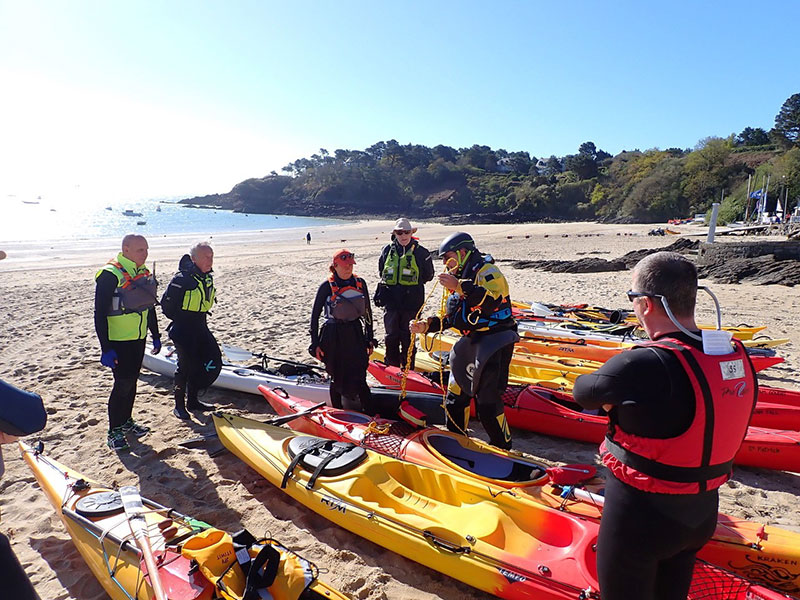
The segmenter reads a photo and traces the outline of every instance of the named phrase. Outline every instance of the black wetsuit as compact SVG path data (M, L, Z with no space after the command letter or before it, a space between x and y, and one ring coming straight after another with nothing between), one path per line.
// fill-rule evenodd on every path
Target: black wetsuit
M413 239L408 245L414 244L413 255L419 271L419 283L415 285L389 285L381 284L380 297L384 308L385 348L385 362L389 365L400 367L405 366L411 337L409 327L410 321L414 318L424 302L424 283L433 280L434 268L430 252ZM392 246L401 258L409 247L402 247L393 236L393 241L383 248L378 264L378 272L381 277ZM414 368L414 350L410 368Z
M327 280L320 285L316 295L312 311L310 327L311 342L309 353L314 357L317 347L323 351L326 370L331 377L330 392L332 406L339 408L343 406L342 400L343 396L353 401L357 398L361 405L362 410L369 412L370 404L370 392L366 380L366 376L369 358L367 350L373 343L373 323L367 287L363 279L354 276L347 280L342 280L334 275L338 287L356 286L356 280L360 281L363 288L366 312L362 317L351 321L346 321L327 318L320 329L319 324L320 316L332 294L331 285Z
M686 599L690 584L696 553L712 536L716 526L718 509L718 489L696 494L665 494L644 492L618 480L610 473L607 482L597 550L598 576L603 600L656 599L661 600ZM575 383L573 394L576 401L586 409L596 409L605 404L614 405L609 413L610 427L618 427L627 433L648 438L663 439L675 437L685 432L693 422L695 410L695 395L688 376L674 353L661 348L636 348L614 356L594 373L580 376ZM668 335L702 350L702 343L682 333L672 333Z
M204 366L210 359L214 364L221 359L219 347L207 324L208 312L185 310L183 304L186 292L200 288L207 299L214 290L211 274L202 273L187 254L183 256L179 264L179 271L172 279L161 300L161 306L165 316L172 321L167 329L177 351L178 362L174 377L177 404L181 405L180 400L185 390L187 407L191 409L198 406L198 392L210 385L210 380L220 373L218 369L208 374Z
M475 250L469 257L461 270L460 281L464 297L451 296L451 304L442 324L437 316L428 320L428 332L435 332L441 329L455 328L479 344L489 342L489 336L508 331L516 332L517 326L509 309L506 317L495 320L488 324L481 322L475 324L463 319L463 310L481 306L480 314L490 316L505 303L510 307L510 298L497 291L508 285L499 270L482 279L489 279L482 285L478 284L479 275L487 265L493 265L491 258ZM505 408L502 398L508 384L509 369L515 343L511 342L492 353L485 361L474 396L477 415L486 432L492 445L505 449L512 449L511 435L504 416ZM447 428L455 432L466 432L469 420L469 408L472 397L465 389L456 394L450 390L447 400ZM496 293L490 294L490 288Z
M109 430L121 426L131 418L136 392L137 380L140 372L145 349L146 340L119 341L109 340L107 318L114 292L118 286L118 278L110 271L102 271L96 279L94 320L96 332L103 352L113 349L117 354L118 364L113 370L114 383L108 402ZM153 337L160 337L155 309L148 310L147 325Z

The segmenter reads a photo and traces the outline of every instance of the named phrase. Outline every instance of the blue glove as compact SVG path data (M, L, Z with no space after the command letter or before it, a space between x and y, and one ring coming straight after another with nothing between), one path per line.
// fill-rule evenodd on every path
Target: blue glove
M111 349L102 353L101 358L101 364L112 369L116 367L118 362L118 358L117 354L115 350Z
M162 344L160 336L153 336L153 347L152 354L156 355L157 353L158 355L161 350L162 346Z

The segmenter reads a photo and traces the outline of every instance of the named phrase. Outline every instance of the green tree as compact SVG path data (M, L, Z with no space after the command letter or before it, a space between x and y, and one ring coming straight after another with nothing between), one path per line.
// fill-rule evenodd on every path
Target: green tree
M796 93L789 97L784 103L775 119L775 130L792 143L797 145L800 144L800 93Z
M768 133L762 128L758 128L746 127L736 138L737 145L748 146L757 146L769 144L770 141Z

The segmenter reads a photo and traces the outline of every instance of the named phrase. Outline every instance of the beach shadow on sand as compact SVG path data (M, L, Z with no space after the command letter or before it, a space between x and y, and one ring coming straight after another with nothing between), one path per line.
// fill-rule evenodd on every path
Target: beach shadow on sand
M107 598L105 591L77 550L70 538L64 539L52 535L45 537L30 537L30 546L38 552L50 567L52 574L69 593L71 598L79 598L83 600L101 600Z
M228 478L239 481L249 493L278 521L291 521L297 528L309 530L315 539L324 541L333 551L337 562L354 562L352 573L339 588L357 598L362 587L381 583L381 576L375 581L368 582L361 571L363 567L355 563L359 559L370 568L382 570L393 579L410 587L430 590L435 587L437 596L445 600L460 600L465 597L477 600L488 600L494 597L384 548L366 539L339 527L293 499L281 491L231 453L227 452L214 458L219 468ZM424 576L430 584L421 586L419 578ZM258 532L259 536L275 532Z

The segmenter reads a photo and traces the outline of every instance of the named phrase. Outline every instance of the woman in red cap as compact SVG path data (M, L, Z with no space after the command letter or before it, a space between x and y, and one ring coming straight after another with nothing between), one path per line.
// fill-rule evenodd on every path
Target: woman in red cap
M312 311L310 328L311 342L308 353L324 363L331 378L330 388L331 406L342 409L342 397L361 405L362 410L369 410L370 392L366 380L368 358L374 346L373 323L368 291L364 279L354 275L353 267L356 263L353 253L346 249L341 249L334 254L330 268L331 275L318 289ZM319 327L320 314L324 323Z

